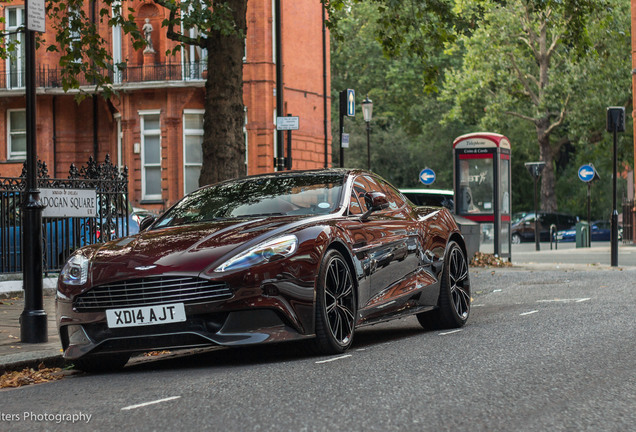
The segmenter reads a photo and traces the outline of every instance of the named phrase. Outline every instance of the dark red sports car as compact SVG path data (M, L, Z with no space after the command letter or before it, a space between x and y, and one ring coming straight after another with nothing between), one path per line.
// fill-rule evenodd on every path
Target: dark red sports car
M425 328L447 328L464 326L470 312L471 294L464 241L452 216L446 208L414 206L392 186L373 173L358 170L328 169L315 171L290 172L253 176L204 187L186 196L137 235L82 248L71 256L59 276L57 292L57 320L65 357L84 370L102 370L122 367L134 352L215 345L233 346L305 339L315 352L325 354L341 353L351 346L356 327L414 314Z

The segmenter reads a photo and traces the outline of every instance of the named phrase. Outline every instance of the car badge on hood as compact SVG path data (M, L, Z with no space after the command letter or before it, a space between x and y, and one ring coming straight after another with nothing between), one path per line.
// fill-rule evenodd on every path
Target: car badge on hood
M141 271L148 270L158 267L155 265L150 265L148 266L141 266L135 267L135 270L139 270Z

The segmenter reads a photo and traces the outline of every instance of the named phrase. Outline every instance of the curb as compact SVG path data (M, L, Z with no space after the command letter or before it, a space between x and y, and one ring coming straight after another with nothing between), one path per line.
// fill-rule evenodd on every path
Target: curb
M66 366L66 361L61 354L52 354L50 350L45 350L43 351L35 351L26 353L12 354L0 357L0 375L12 371L19 371L28 368L38 369L39 365L43 363L45 367L49 368L58 367L62 368Z

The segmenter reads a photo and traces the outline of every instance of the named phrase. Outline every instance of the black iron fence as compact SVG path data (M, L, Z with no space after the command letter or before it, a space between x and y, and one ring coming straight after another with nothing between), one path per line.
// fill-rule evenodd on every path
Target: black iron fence
M136 226L131 221L131 208L128 198L128 174L126 166L121 170L112 164L108 155L104 163L98 164L90 157L87 164L79 169L72 163L67 179L49 178L47 165L38 160L38 186L40 190L47 188L58 190L95 190L97 215L88 217L43 217L42 229L43 247L43 269L45 273L60 271L68 256L79 247L129 235ZM19 178L0 177L0 273L22 272L23 259L33 259L23 247L24 229L21 213L22 203L25 197L26 177L26 169L24 168Z
M634 200L629 200L623 199L622 206L622 239L623 243L633 243L634 235L634 222L636 218L636 211L635 204Z
M113 67L104 71L114 84L123 83L158 81L200 80L205 78L205 73L207 65L205 62L185 62L183 63L161 63L121 68ZM60 68L43 65L36 69L36 87L53 88L61 87L61 72ZM25 71L13 69L0 74L0 87L5 89L24 88L25 84ZM94 84L81 76L79 80L81 86Z

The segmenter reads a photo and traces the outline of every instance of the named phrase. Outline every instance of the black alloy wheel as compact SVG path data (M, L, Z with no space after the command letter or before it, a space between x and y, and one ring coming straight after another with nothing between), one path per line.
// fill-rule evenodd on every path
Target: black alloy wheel
M441 279L440 294L438 302L438 308L434 311L417 315L419 322L426 329L457 328L462 327L466 322L470 314L471 302L471 296L468 264L464 253L456 242L451 241L447 250Z
M355 286L350 268L342 255L336 250L331 249L325 254L320 269L316 297L316 338L314 342L315 351L321 354L337 354L346 351L352 344L355 328L357 308Z

